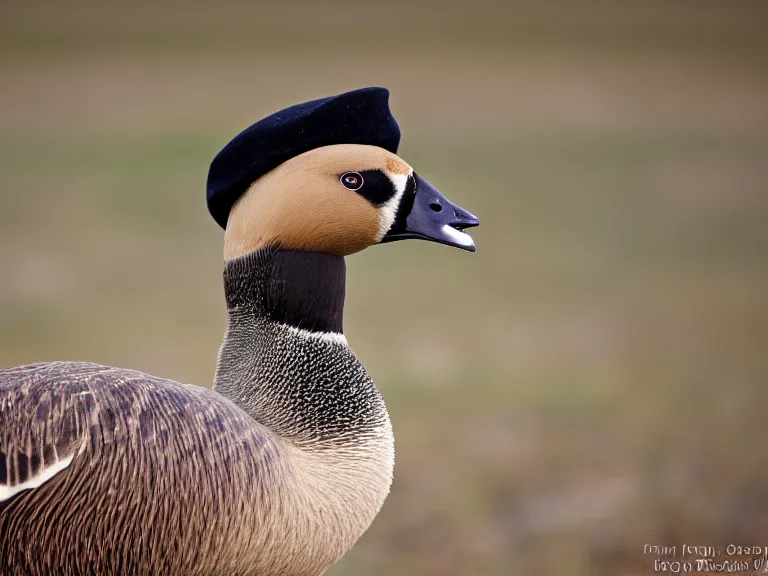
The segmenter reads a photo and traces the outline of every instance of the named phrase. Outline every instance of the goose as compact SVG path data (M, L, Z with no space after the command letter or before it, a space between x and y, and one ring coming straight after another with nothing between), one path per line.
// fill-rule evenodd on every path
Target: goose
M375 86L299 104L266 117L237 135L214 158L208 174L207 201L210 214L224 230L224 287L229 318L211 389L182 384L136 371L80 362L45 362L0 370L0 572L4 575L50 575L319 576L335 563L371 525L389 492L395 464L392 427L382 396L346 341L342 326L345 291L345 257L373 245L417 237L474 252L475 244L465 229L480 224L474 215L451 203L396 154L401 132L389 109L389 91Z

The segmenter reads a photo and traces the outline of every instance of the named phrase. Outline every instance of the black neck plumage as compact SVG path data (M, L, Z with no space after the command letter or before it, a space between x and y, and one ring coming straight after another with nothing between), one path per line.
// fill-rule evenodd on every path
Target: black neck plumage
M362 365L342 340L328 337L327 333L341 333L345 290L345 266L343 257L324 254L270 249L260 250L227 263L224 275L229 321L226 335L219 354L214 389L236 403L254 418L278 434L300 445L350 445L381 435L389 422L383 400Z
M270 320L312 332L343 332L343 313L345 294L346 266L342 256L319 253L265 248L228 262L224 272L225 291L228 309L232 312L244 307L253 308Z

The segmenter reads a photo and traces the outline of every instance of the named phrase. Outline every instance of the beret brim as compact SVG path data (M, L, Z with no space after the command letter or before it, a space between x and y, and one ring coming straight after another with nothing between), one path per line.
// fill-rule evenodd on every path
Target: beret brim
M378 146L396 154L400 138L400 130L388 106L389 91L379 87L370 87L295 105L275 113L257 122L240 133L219 152L211 163L207 181L207 202L210 213L221 227L225 229L231 208L238 199L257 179L291 158L316 148L339 144L356 144Z

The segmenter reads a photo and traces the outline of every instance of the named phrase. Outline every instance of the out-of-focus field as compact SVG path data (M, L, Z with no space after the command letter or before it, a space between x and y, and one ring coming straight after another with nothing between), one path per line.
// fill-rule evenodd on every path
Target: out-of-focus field
M760 1L534 2L502 5L480 2L360 5L183 3L0 3L0 368L39 360L78 359L123 366L208 387L226 320L221 278L222 234L205 210L204 190L209 160L235 133L257 119L289 104L366 85L387 85L403 132L401 155L447 196L480 216L476 255L428 243L404 242L375 248L350 258L346 334L388 401L397 439L396 478L391 496L373 527L330 575L641 575L653 572L653 557L643 555L643 544L768 544L768 129L768 4Z

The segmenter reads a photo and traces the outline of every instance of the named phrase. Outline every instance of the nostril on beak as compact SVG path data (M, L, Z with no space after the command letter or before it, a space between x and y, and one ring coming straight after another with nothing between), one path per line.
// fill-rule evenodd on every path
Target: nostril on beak
M434 202L429 204L430 208L431 209L435 212L441 212L443 208L442 208L441 204L437 203L438 202Z

